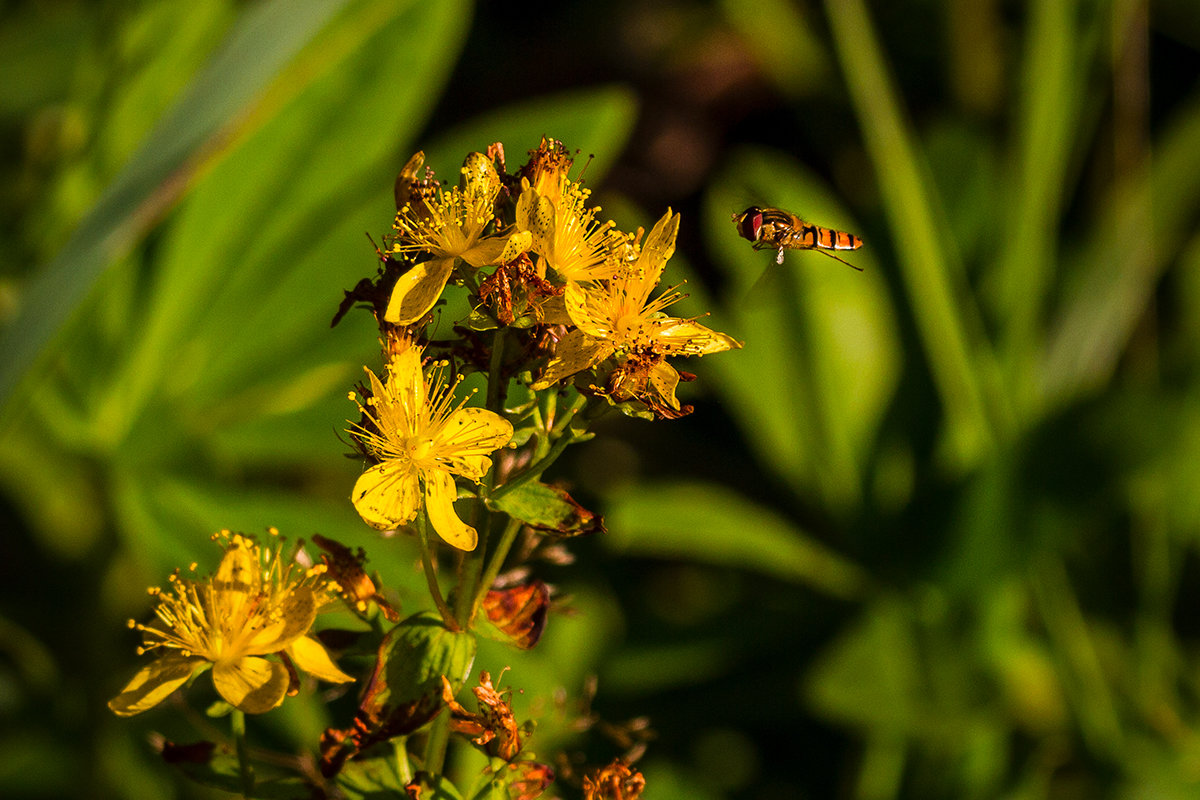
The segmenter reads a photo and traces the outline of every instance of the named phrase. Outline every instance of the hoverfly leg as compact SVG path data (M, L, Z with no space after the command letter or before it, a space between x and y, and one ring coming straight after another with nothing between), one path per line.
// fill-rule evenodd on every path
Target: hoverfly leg
M864 271L863 268L857 266L824 249L819 249L815 252L820 252L820 253L836 260L860 272Z
M780 247L777 252L776 261L777 265L782 265L784 261L784 248Z

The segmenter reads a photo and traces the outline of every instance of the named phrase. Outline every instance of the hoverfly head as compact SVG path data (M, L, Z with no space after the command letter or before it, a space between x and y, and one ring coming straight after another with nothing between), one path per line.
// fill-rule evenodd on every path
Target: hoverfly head
M737 227L738 233L741 237L753 242L759 241L762 227L763 215L761 208L751 206L740 214L732 217Z

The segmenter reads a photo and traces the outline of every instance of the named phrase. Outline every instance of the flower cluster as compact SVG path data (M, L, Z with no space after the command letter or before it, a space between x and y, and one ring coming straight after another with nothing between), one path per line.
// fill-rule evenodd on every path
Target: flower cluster
M556 769L539 761L529 747L536 720L517 721L509 692L491 682L508 667L481 668L472 711L457 699L474 670L480 635L522 651L538 646L556 604L553 587L537 576L538 562L570 563L566 540L604 531L603 519L542 476L567 447L590 438L589 423L609 408L643 418L672 419L692 411L675 394L685 378L672 361L741 347L732 337L667 310L683 297L678 284L661 286L681 221L669 209L648 231L625 232L601 217L587 186L569 175L574 161L562 143L544 138L525 165L509 174L500 143L466 156L456 186L441 185L417 152L394 183L397 212L378 252L380 269L347 292L333 323L361 303L374 315L382 348L382 368L364 367L365 378L348 395L359 416L345 430L363 465L348 498L367 527L414 537L429 592L428 605L402 618L385 580L365 570L366 554L316 533L317 559L226 530L216 537L224 551L215 573L206 579L174 573L166 590L154 589L156 621L131 625L143 634L142 651L156 654L108 705L121 717L145 712L208 670L220 702L209 713L229 712L234 747L204 741L163 754L189 764L188 775L246 796L415 796L539 798L555 779ZM300 672L334 685L358 681L357 708L322 732L315 764L279 754L251 765L244 715L268 713L300 689ZM637 800L645 782L631 765L641 756L645 737L612 736L621 752L607 767L577 770L585 759L559 755L562 778L595 800ZM450 737L485 754L489 765L473 787L455 787L442 771ZM338 609L348 628L313 629L319 611ZM619 731L588 712L574 731ZM440 539L455 555L443 559L435 544ZM404 536L393 536L384 546L404 546Z

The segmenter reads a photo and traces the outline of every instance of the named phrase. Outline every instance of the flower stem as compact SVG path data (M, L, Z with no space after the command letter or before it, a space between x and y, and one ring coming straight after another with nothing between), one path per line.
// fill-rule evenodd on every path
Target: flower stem
M243 797L251 798L254 786L254 774L250 764L247 749L244 711L234 708L231 713L231 729L235 744L235 749L237 757Z
M426 514L422 511L418 516L418 539L423 569L431 596L447 628L453 631L459 630L458 626L453 613L447 604L441 592L435 568L433 564L431 550L428 539L429 535Z
M498 500L510 492L536 478L556 460L568 446L576 441L576 436L571 434L561 434L545 456L518 475L509 480L490 494L489 499L493 501Z
M510 519L491 556L471 606L471 619L473 619L486 594L495 581L506 557L521 527L520 520Z
M502 327L496 330L493 339L489 363L488 381L486 399L486 408L500 414L506 398L507 390L502 373L506 328Z
M413 779L412 770L407 751L407 736L399 736L392 740L396 764L397 777L403 785L411 784Z
M425 746L423 764L423 771L431 780L443 772L450 731L450 714L446 712L438 715L432 723Z

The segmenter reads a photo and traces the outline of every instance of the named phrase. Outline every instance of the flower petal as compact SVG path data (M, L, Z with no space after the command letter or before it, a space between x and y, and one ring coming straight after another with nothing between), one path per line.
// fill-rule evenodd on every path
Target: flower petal
M283 650L308 631L316 617L317 609L317 600L312 590L306 586L295 586L279 605L277 621L258 629L249 628L243 641L236 643L237 654L247 656L268 654Z
M654 321L655 329L651 336L653 341L655 351L668 355L703 355L733 349L740 349L742 344L726 334L714 331L694 321L671 318Z
M354 678L340 670L330 657L324 646L314 638L306 636L296 640L287 649L287 653L299 669L327 682L338 683L352 682Z
M394 288L384 317L386 321L402 325L415 323L432 308L439 298L452 272L454 263L454 258L442 258L419 263L408 272L400 276Z
M504 264L508 263L522 254L530 250L533 238L529 231L516 231L509 236L506 242L503 250L497 259L498 263Z
M417 474L411 466L394 461L389 461L371 467L359 477L352 491L351 499L360 516L368 525L381 530L387 530L411 521L416 515L419 505L419 488Z
M270 710L281 704L289 685L288 671L282 664L258 657L247 657L228 662L217 662L213 668L213 682L220 696L236 708L248 713L259 714Z
M561 338L557 345L555 355L536 382L531 385L532 389L539 390L590 367L613 352L612 347L591 337L582 331L577 329L570 331Z
M673 214L669 208L662 218L657 222L644 243L638 262L638 267L647 288L657 285L667 261L673 255L676 237L680 222L680 214Z
M471 551L476 547L478 539L476 529L463 523L454 510L453 503L457 496L457 488L450 472L443 470L427 470L424 474L426 512L434 529L442 539L452 546L465 551Z
M499 237L487 237L479 241L458 255L471 266L478 267L500 263L500 256L505 251L506 239Z
M491 410L477 407L463 407L451 415L446 421L438 436L437 449L439 457L450 458L458 456L485 455L507 444L513 434L513 426L508 420Z
M212 584L221 591L238 591L247 592L252 590L255 576L260 573L259 552L253 542L240 535L235 534L219 565Z
M648 376L647 394L657 397L672 409L679 410L680 404L675 393L680 377L676 369L664 361L652 367Z
M109 708L119 716L126 717L138 714L160 703L207 662L202 657L187 657L171 653L157 658L140 669L119 695L108 702Z

